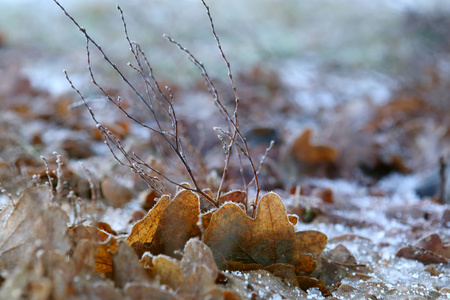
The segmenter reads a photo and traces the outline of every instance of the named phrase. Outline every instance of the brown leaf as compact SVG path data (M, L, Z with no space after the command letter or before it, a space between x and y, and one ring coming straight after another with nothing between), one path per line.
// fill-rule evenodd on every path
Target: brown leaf
M294 156L299 162L311 164L330 163L334 162L337 156L337 152L335 149L328 146L318 145L320 146L314 146L310 144L311 129L308 128L296 139L292 147L292 152Z
M247 194L243 191L237 190L235 191L231 191L224 194L220 196L219 201L218 199L219 205L225 204L223 203L228 202L241 203L245 205Z
M200 193L195 193L199 196L200 206L200 211L203 213L205 213L211 210L216 208L216 206L209 200L203 195ZM212 189L206 188L208 189L203 189L202 192L207 195L210 199L214 199L214 196L211 190Z
M166 207L170 203L170 198L166 195L161 197L157 203L148 213L144 219L135 224L131 232L126 241L127 241L129 245L133 245L135 242L146 243L151 243L162 215Z
M184 255L182 259L180 264L186 278L188 278L195 273L198 266L201 265L205 266L208 271L209 276L214 282L217 277L219 272L212 253L210 248L204 243L197 239L190 239L186 244L184 251Z
M181 268L178 261L170 257L163 255L159 255L154 257L152 261L153 267L153 271L155 275L159 276L161 284L166 284L174 290L179 289L185 281L185 277Z
M200 229L197 224L199 220L200 211L199 204L199 196L188 190L183 190L177 194L173 200L168 204L161 216L150 246L150 251L154 254L165 254L171 256L175 256L175 251L182 250L189 239L195 237L200 236Z
M318 276L322 280L328 285L333 285L341 281L343 277L356 276L355 271L364 271L363 267L366 266L358 264L355 258L346 247L340 244L333 249L327 253L322 255L320 267L315 271L315 275ZM362 273L361 276L365 276Z
M121 207L130 201L132 197L132 193L130 189L121 184L117 181L111 178L104 180L101 184L102 194L108 202L111 205L116 208Z
M95 260L97 252L97 247L92 239L80 239L77 243L75 247L70 256L73 262L75 267L73 271L76 273L80 273L83 270L91 273L95 272L95 264L96 264Z
M334 249L327 253L326 258L331 261L331 262L336 263L344 264L348 266L354 265L358 265L356 259L351 253L344 245L340 244L334 248Z
M215 210L202 214L201 213L200 219L201 217L201 222L202 230L206 230L211 222L212 216L216 210Z
M429 236L424 238L417 243L416 246L432 252L436 254L445 258L450 259L450 245L443 245L442 241L438 234L433 234Z
M113 277L115 283L118 287L123 288L126 284L131 283L147 283L151 281L147 273L144 269L139 260L136 254L133 250L126 242L120 241L118 245L117 253L113 255L113 270L114 268Z
M284 205L279 196L273 193L270 193L262 197L257 208L257 214L255 219L249 218L239 206L233 203L227 203L214 213L209 226L204 235L204 241L212 249L216 262L219 266L224 267L223 260L232 261L241 261L244 263L255 263L260 264L264 267L278 262L285 263L290 263L293 261L292 256L295 234L293 225L289 222Z
M226 264L226 270L231 271L250 271L263 269L263 266L259 264L253 263L248 263L244 264L243 262L239 261L240 262L232 261L227 261Z
M271 192L260 199L255 220L249 217L235 203L227 203L214 213L209 226L204 235L205 243L210 246L215 258L216 263L222 268L246 268L250 265L258 264L265 267L278 263L294 264L297 274L312 272L316 266L314 259L319 257L327 242L327 237L322 233L315 231L308 231L295 234L294 227L287 216L284 204L278 195Z
M298 286L298 283L294 266L289 264L278 263L269 266L264 269L270 272L275 276L280 277L284 281L290 285L297 286Z
M403 257L405 258L419 261L426 265L431 264L449 263L449 260L430 251L420 248L412 246L407 246L402 248L396 253L396 257Z
M298 222L298 218L299 219L297 215L290 214L289 216L288 214L288 218L291 224L295 226Z
M181 261L175 259L164 255L153 256L147 253L141 261L150 271L153 278L159 278L160 282L167 285L172 289L177 291L177 294L183 299L205 299L212 295L216 295L211 299L221 299L223 292L216 286L215 282L218 274L218 270L211 252L209 248L203 243L197 239L191 239L186 244L183 257Z
M22 263L23 257L27 256L37 248L52 249L55 253L66 254L70 247L69 241L66 236L67 224L69 219L65 212L58 208L50 205L50 193L47 187L44 186L25 190L22 196L13 207L11 203L9 208L3 209L0 214L0 219L2 226L0 229L0 269L6 270L10 270Z
M102 230L108 233L113 235L117 235L117 232L113 230L109 224L104 222L98 222L96 225L98 229Z
M199 265L196 271L196 274L192 274L186 281L178 293L182 299L190 299L194 300L199 299L223 299L223 291L215 285L215 279L209 277L208 270L204 265Z
M297 253L294 257L295 261L294 262L295 270L297 274L310 274L316 269L317 265L312 254L308 253Z
M326 288L324 282L321 280L305 276L297 276L297 281L298 279L299 286L302 290L306 291L310 288L318 288L324 298L325 297L332 296L331 292Z
M326 188L322 189L318 189L314 191L314 195L322 199L324 203L334 203L334 199L333 192L330 188Z
M441 263L448 263L450 260L450 246L444 245L438 234L433 234L429 236L424 238L417 243L415 247L413 246L407 246L399 250L396 255L398 257L402 257L419 261L426 265L426 264Z
M146 243L147 244L144 244L138 241L136 242L134 242L131 246L134 250L138 256L142 258L145 252L151 251L150 250L150 244Z
M319 258L325 247L327 243L328 239L326 235L320 232L316 231L303 231L295 233L295 248L298 253L311 253L316 260Z
M179 294L184 299L205 299L209 297L211 299L218 299L223 298L223 292L217 287L215 282L219 272L214 260L211 250L201 241L195 238L196 239L190 239L186 244L184 251L184 255L181 261L180 265L186 279L185 283L182 286Z
M104 243L100 244L98 247L95 262L95 271L101 274L109 274L113 272L113 266L112 253L117 253L117 241L109 235L109 239L105 240Z
M94 241L96 250L95 259L95 271L102 274L109 274L113 272L113 264L112 253L117 253L117 240L110 234L100 229L90 226L78 225L78 226L70 228L69 232L75 244L78 244L79 241L83 239Z
M147 211L151 209L156 205L157 201L160 196L155 190L151 189L148 189L139 194L139 201L142 208Z

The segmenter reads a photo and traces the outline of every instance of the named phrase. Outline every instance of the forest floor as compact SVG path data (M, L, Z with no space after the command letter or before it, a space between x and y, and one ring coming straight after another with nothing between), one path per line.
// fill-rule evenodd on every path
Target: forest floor
M55 43L69 43L72 48L59 54L58 46L47 48L45 36L39 45L19 45L8 31L0 31L0 184L0 299L141 299L150 295L156 299L364 299L450 299L450 166L450 117L450 49L450 37L444 27L448 23L439 12L420 13L412 11L389 23L400 26L380 42L352 51L337 43L321 48L323 41L318 38L318 50L311 56L310 44L300 46L308 55L296 57L294 46L267 48L266 41L274 38L264 27L248 33L248 22L243 25L244 42L237 37L240 32L224 30L225 50L238 40L239 44L248 42L259 50L254 52L243 46L236 47L230 56L237 88L240 98L239 125L256 164L266 155L258 177L262 198L254 219L249 205L245 213L226 204L209 212L204 196L194 196L193 209L178 203L190 203L190 192L166 183L167 200L114 158L86 107L57 68L64 64L73 82L81 91L99 123L117 136L127 153L134 153L178 183L190 182L185 169L156 135L124 115L90 84L83 39L75 38L76 30L68 35L70 41L57 37ZM225 155L216 127L226 128L227 124L215 106L201 76L176 47L160 49L149 55L161 73L160 86L169 86L174 95L173 105L190 164L200 186L211 190L214 198L219 187ZM200 60L214 50L214 57L205 60L224 105L232 111L235 98L214 39L192 43L198 36L174 27L172 34L191 43ZM154 126L155 120L134 100L134 96L117 75L102 64L101 56L92 51L92 65L102 85L113 98L120 96L126 109L145 125ZM252 171L233 153L223 191L244 191L220 200L237 203L254 200L256 195L252 188L246 191L243 182L252 178ZM280 232L289 232L293 239L267 234L268 241L293 243L295 249L282 259L272 257L272 246L250 241L260 239L258 226L266 228L267 223ZM115 36L108 46L112 57L124 66L129 56L115 54L122 45ZM224 228L239 236L239 249L225 250L220 244L232 239ZM385 63L362 52L375 48L377 44ZM229 224L219 218L227 208L236 221ZM140 88L146 88L131 70L125 74ZM267 214L280 216L284 225L263 219ZM414 50L387 55L392 48L403 49L415 45ZM267 31L258 42L250 38L259 29ZM346 19L352 13L343 13L343 32L352 23ZM315 30L304 25L302 39ZM337 54L331 60L324 48L331 49ZM208 19L197 22L209 31ZM156 37L151 36L145 41L154 46ZM170 10L159 9L166 16L174 13ZM224 25L219 13L216 27ZM347 40L349 48L360 39ZM292 26L285 34L297 35ZM190 240L179 236L185 229ZM275 205L264 207L269 198ZM110 12L96 11L103 17ZM256 21L265 14L252 16ZM293 17L287 13L286 24ZM140 23L134 20L129 27Z

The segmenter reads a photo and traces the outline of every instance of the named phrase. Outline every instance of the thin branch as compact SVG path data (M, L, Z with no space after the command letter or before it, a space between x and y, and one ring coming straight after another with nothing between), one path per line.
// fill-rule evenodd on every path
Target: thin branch
M265 152L260 161L260 165L259 166L256 175L260 175L259 174L269 153L273 147L273 146L275 142L276 141L272 140L271 141L269 145L266 149ZM254 182L255 178L254 176L249 183L250 186L253 182Z
M440 169L439 171L440 175L440 182L439 199L439 203L444 204L445 204L446 196L446 180L447 180L446 176L447 170L447 164L445 159L444 156L441 156L439 161Z
M93 83L107 98L112 103L117 107L128 117L142 126L160 135L165 141L169 147L176 155L182 163L187 173L195 188L195 191L202 191L198 184L191 168L188 163L184 153L178 131L178 123L173 105L173 94L171 93L169 98L164 94L155 77L152 69L144 53L140 48L138 44L132 42L129 38L125 20L123 12L119 6L118 9L121 14L123 24L126 38L130 46L130 49L138 65L134 70L138 72L143 78L146 87L147 97L150 98L149 88L154 92L156 92L145 74L143 66L140 60L142 56L149 71L149 76L155 85L157 90L168 106L165 106L159 99L158 102L164 109L171 120L174 133L164 130L154 107L151 102L147 101L134 85L128 80L122 72L110 59L104 51L64 8L57 0L53 0L84 35L86 39L86 50L88 62L88 68L91 79ZM102 54L103 58L115 71L130 88L139 99L150 111L156 123L156 128L151 127L144 124L132 116L120 105L120 101L115 101L102 87L96 80L91 65L91 60L89 47L89 43L92 43L98 51ZM96 119L92 110L87 104L84 98L69 79L66 72L66 77L72 87L82 99L90 114L99 129L105 137L105 141L116 159L122 164L130 167L140 175L145 177L140 171L133 169L133 162L131 158L121 146L120 141L107 131ZM125 163L116 156L109 143L112 143L124 156L128 163ZM216 202L208 195L204 196L213 203ZM174 137L175 144L169 139Z

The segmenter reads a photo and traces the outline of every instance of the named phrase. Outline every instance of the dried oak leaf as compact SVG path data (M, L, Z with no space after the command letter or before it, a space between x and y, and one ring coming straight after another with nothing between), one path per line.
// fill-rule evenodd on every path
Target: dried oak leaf
M50 206L50 193L48 187L44 186L25 190L22 196L14 205L10 204L0 212L0 269L5 270L11 270L22 263L24 258L37 248L50 249L55 252L64 255L70 248L70 244L66 236L67 223L69 219L65 212L58 207Z
M433 234L429 236L424 238L417 243L416 246L407 246L400 249L396 254L396 256L419 261L426 265L429 264L450 263L450 246L443 244L438 234Z
M257 208L256 219L249 218L246 214L237 204L231 203L227 203L214 213L209 226L204 234L204 241L211 248L215 258L216 263L223 268L224 266L223 260L230 261L241 261L244 263L255 263L260 264L264 267L268 266L274 263L293 263L292 257L295 235L294 226L289 222L284 205L279 196L273 193L270 193L261 198Z
M328 239L326 235L320 232L311 230L309 231L301 231L296 233L295 248L300 253L310 253L313 255L314 259L318 259L323 251L327 243Z
M298 222L299 217L298 216L293 214L289 214L288 217L288 218L291 223L291 224L295 226Z
M117 240L109 233L101 229L90 226L79 225L69 229L69 232L75 244L78 244L79 241L83 239L90 240L95 242L96 251L95 258L95 271L101 274L111 274L113 271L113 263L112 254L116 253L118 245ZM101 226L105 226L102 223Z
M212 216L216 210L217 209L213 210L212 210L206 213L201 214L200 218L201 220L201 228L203 231L207 229L209 225L212 218Z
M150 272L152 278L159 278L161 284L165 284L171 288L182 299L218 299L223 298L224 291L216 286L215 282L218 275L218 269L215 263L210 249L202 242L197 239L190 239L186 244L183 257L181 261L175 259L164 255L151 256L148 252L141 261Z
M416 245L416 246L432 252L445 258L450 259L450 245L444 245L441 239L438 234L433 234L431 235L426 237L419 241Z
M166 194L160 198L156 204L141 221L138 222L133 226L132 231L126 240L130 246L136 242L145 243L151 243L162 215L166 207L170 203L170 199Z
M116 208L122 207L131 200L133 196L131 190L114 179L110 178L102 181L101 186L102 193L108 204Z
M112 228L108 223L104 222L98 222L96 225L97 228L106 232L113 235L117 235L117 232L114 230Z
M299 286L302 290L306 291L311 288L318 288L324 298L325 297L332 296L331 292L325 287L325 283L321 280L305 276L297 276L297 281L298 279Z
M296 234L294 228L287 215L285 207L279 196L274 193L270 193L261 198L258 205L255 219L248 217L237 204L227 203L214 213L209 226L204 235L204 241L211 248L218 266L223 269L231 262L242 262L243 266L250 264L258 264L265 267L278 263L294 264L297 273L310 272L315 268L316 264L312 259L319 256L326 243L326 236L318 232L308 232Z
M157 201L160 196L155 190L151 189L148 189L139 194L139 199L140 205L144 210L148 211L156 205Z
M159 277L161 284L169 285L173 290L177 290L185 281L184 275L178 261L168 256L164 255L159 255L152 258L152 264L151 273Z
M168 196L163 196L144 219L136 224L127 240L131 246L136 242L140 242L144 244L150 244L148 249L153 255L164 254L174 257L179 256L175 252L183 249L186 243L190 238L200 236L201 232L197 224L199 219L200 212L198 195L188 190L183 190L178 192L174 199L169 202Z
M322 145L315 146L310 143L311 131L312 130L308 128L296 139L291 149L294 156L298 161L303 163L312 164L330 163L334 162L337 156L337 150L331 147Z
M100 299L117 300L124 299L119 290L115 289L112 281L106 280L94 272L83 268L79 269L77 263L71 259L68 261L66 256L49 250L40 249L35 251L29 256L23 257L23 264L15 269L14 273L9 276L0 288L0 298L10 300L17 299L50 299L54 300L77 299Z
M241 203L245 205L246 199L247 199L247 195L244 191L236 190L235 191L231 191L224 194L219 197L218 202L220 206L226 202L228 202Z
M396 254L396 257L403 257L408 259L415 260L419 261L426 265L431 264L449 263L449 260L434 253L425 249L416 247L410 245L400 249Z
M316 275L328 285L332 285L340 282L342 278L347 277L351 274L355 274L355 271L359 270L360 267L364 267L364 265L359 265L355 258L347 248L344 245L340 244L333 249L321 257L321 263L319 268L315 271L315 275Z
M205 266L210 277L215 281L218 275L219 271L216 264L212 253L210 248L204 243L197 239L190 239L186 244L184 251L184 255L182 259L180 264L186 277L188 278L193 274L195 274L199 265Z
M266 270L272 273L273 275L278 277L282 279L291 286L298 286L298 283L296 275L295 268L293 265L281 263L277 263L265 268L265 270Z
M250 271L263 269L263 266L259 264L255 263L245 263L245 264L241 261L235 262L237 261L226 261L226 270L230 271Z
M316 261L314 259L313 255L309 253L300 253L296 252L294 257L295 259L295 270L297 274L305 275L309 275L316 269L317 265Z
M184 255L180 263L180 266L183 271L186 280L182 286L179 294L184 299L219 299L224 297L224 292L216 286L215 282L219 272L212 253L209 247L199 240L195 238L188 241L184 249Z
M139 259L136 254L133 250L127 243L120 241L118 244L118 248L117 253L113 255L113 279L117 287L123 288L127 283L149 283L150 279L147 273L139 261Z
M332 250L327 254L326 258L335 263L337 263L343 265L347 267L357 266L357 262L356 259L351 253L344 245L340 244L339 244Z

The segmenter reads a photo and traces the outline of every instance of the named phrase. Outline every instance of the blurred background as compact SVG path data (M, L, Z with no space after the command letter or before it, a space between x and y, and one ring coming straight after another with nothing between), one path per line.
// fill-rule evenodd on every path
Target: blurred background
M242 100L241 125L248 134L257 155L261 155L272 138L277 142L272 157L280 173L267 188L278 187L283 180L292 183L303 174L332 177L357 177L361 174L377 180L393 172L407 173L436 170L439 158L450 154L450 120L450 2L443 0L366 1L350 0L318 0L314 1L274 0L245 1L231 0L227 1L208 1L217 32L231 65ZM178 48L162 37L167 34L189 49L204 65L223 94L227 105L233 105L233 98L227 78L227 70L216 45L205 9L199 0L162 1L127 0L117 2L123 9L131 39L138 42L145 51L160 81L172 87L176 94L181 119L187 128L206 124L206 140L216 140L216 134L211 129L216 118L210 117L214 107L208 99L200 73ZM2 51L1 71L6 78L12 73L25 78L33 89L44 90L54 96L72 92L61 71L66 69L78 87L94 97L95 92L86 69L85 41L83 36L52 0L1 0L0 32ZM131 59L116 1L61 0L60 2L102 47L111 58L124 68ZM301 139L309 127L312 131L310 144L327 145L336 151L336 157L310 162L302 153ZM121 79L93 52L93 65L107 88L121 90ZM3 92L15 84L5 79L2 85ZM213 146L206 143L201 153L205 155ZM194 134L190 138L197 143L202 137ZM209 163L207 168L217 168L217 164Z
M371 70L403 76L417 76L417 70L444 59L450 47L448 14L450 9L449 1L441 0L366 1L350 0L331 1L327 0L310 1L278 0L246 1L231 0L227 1L209 1L216 28L235 72L241 72L258 65L285 69L299 63L306 64L308 68L319 66L350 72L355 69ZM180 42L202 60L211 72L220 76L226 75L211 33L204 7L199 0L155 1L132 0L128 1L88 0L73 1L61 0L62 4L114 58L124 58L128 55L119 13L116 9L117 2L125 12L131 38L143 46L158 72L171 79L186 80L185 73L194 70L179 51L163 38L161 34L166 33ZM83 38L52 0L1 0L0 7L2 14L0 26L4 46L32 49L36 54L51 56L55 59L47 67L50 78L59 78L61 69L83 67L72 63L83 51ZM40 68L39 62L29 59L30 68Z

